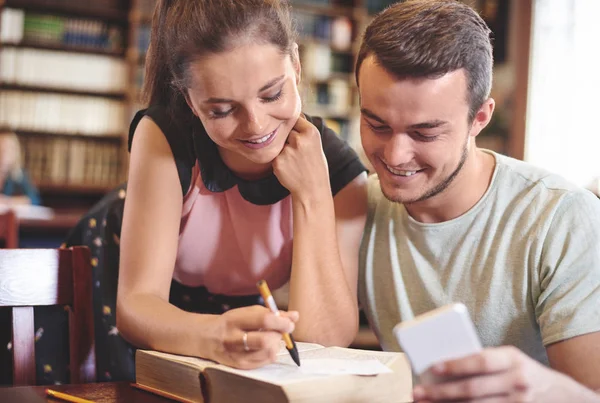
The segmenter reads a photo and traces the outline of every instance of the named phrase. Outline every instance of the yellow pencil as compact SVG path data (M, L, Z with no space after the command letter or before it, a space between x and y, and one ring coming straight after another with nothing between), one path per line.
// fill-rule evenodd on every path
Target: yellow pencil
M77 403L94 403L93 401L81 398L64 393L56 391L50 389L46 389L45 391L47 396L58 399L68 402Z
M279 312L274 299L268 286L265 280L261 280L257 283L257 287L266 305L271 311L277 315L279 314ZM294 340L290 334L284 332L283 339L286 345L286 348L290 354L295 363L300 367L300 362L299 353L296 345Z

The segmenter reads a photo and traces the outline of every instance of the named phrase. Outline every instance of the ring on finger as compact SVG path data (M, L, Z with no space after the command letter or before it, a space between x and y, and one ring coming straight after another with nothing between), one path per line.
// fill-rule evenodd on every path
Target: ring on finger
M248 352L250 349L248 345L248 336L247 332L244 332L242 338L244 347L244 351Z

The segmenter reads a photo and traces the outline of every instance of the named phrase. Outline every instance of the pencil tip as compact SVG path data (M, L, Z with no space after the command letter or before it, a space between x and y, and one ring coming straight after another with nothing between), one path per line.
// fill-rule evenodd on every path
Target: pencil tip
M298 350L295 348L291 350L289 350L289 351L292 358L297 365L297 366L301 366L300 361Z

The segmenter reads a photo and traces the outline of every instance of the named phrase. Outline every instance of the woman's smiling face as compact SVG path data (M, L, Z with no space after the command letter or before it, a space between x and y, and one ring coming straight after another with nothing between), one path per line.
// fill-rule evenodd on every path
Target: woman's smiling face
M271 170L271 164L284 147L288 135L294 126L300 114L301 104L299 93L297 88L300 72L299 64L288 54L281 53L277 47L267 44L246 44L229 51L210 55L192 63L189 70L192 80L192 84L187 93L188 103L194 112L200 119L209 136L216 144L223 160L228 167L239 176L251 179L262 176Z

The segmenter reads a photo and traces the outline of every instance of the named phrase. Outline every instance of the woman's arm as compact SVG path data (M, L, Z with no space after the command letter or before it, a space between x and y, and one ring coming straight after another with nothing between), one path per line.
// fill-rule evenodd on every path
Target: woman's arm
M294 219L294 250L292 274L290 281L290 308L301 312L301 319L297 325L296 337L326 345L348 346L354 339L358 329L358 306L357 297L358 253L366 216L366 173L362 173L336 195L332 203L326 200L315 203L297 198L293 203Z
M128 186L120 244L120 268L117 301L117 326L122 335L136 346L180 354L205 357L223 363L244 368L256 367L272 361L281 337L277 331L287 331L293 325L289 318L273 316L263 307L245 308L230 311L223 315L194 314L183 311L169 303L169 292L176 258L183 199L174 158L164 135L156 124L148 118L143 118L136 129L131 152ZM253 332L251 352L244 351L243 332L261 328L275 331Z
M367 185L366 174L362 173L332 198L326 159L323 154L320 132L304 118L300 118L288 139L288 143L274 164L274 170L280 181L292 194L294 233L294 244L288 308L301 312L294 336L299 340L315 342L319 344L348 346L356 335L358 328L357 282L358 270L358 251L366 218L367 202Z

